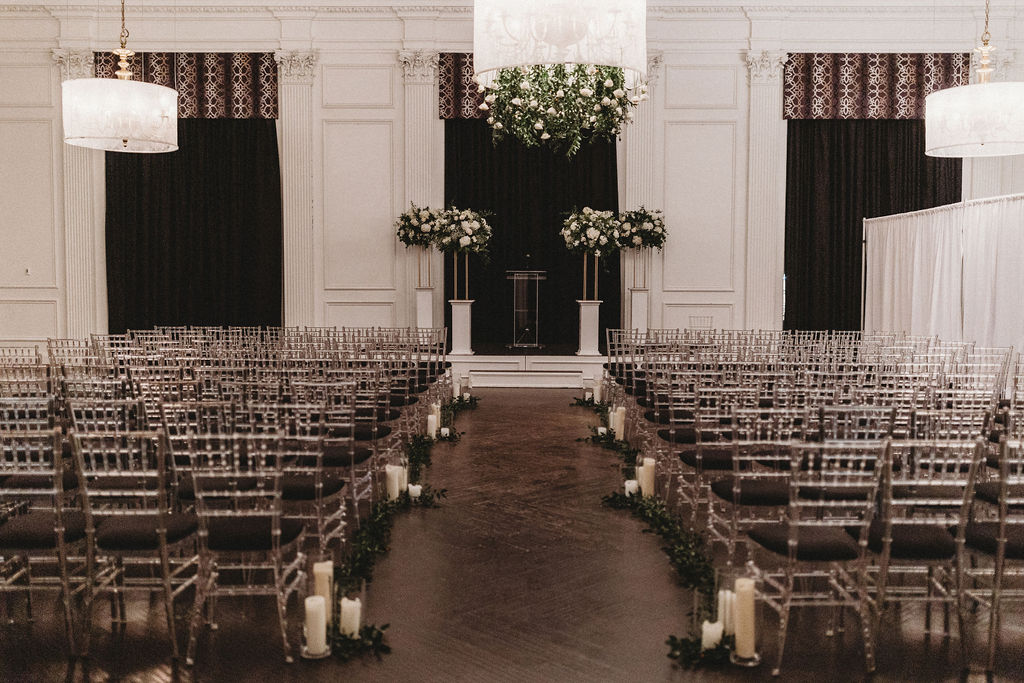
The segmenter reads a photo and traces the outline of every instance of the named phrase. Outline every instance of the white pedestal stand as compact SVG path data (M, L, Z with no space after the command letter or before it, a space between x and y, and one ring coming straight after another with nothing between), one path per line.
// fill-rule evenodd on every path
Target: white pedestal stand
M471 348L471 307L475 300L450 300L452 311L452 347L450 353L460 355L470 355L474 353Z
M416 315L417 327L422 328L433 328L433 297L434 291L433 287L416 287Z
M575 354L579 356L599 355L599 340L598 336L599 326L599 310L602 300L577 300L580 307L580 320L579 349Z

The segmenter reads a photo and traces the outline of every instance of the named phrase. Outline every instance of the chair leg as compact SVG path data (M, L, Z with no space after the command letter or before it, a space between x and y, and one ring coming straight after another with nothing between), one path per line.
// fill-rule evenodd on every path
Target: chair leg
M161 549L161 568L163 575L164 598L168 629L168 634L171 641L172 649L172 656L174 660L178 660L180 656L175 619L173 591L170 578L171 573L168 552L164 544Z
M281 632L284 655L286 663L293 663L293 659L291 648L287 633L287 618L286 614L287 604L287 596L285 592L286 589L280 566L276 565L274 569L275 579L275 583L277 590L276 601L279 621L279 625Z
M772 676L779 676L780 674L787 634L790 608L790 602L789 595L786 595L779 616L778 649L776 664L772 671ZM791 588L787 591L792 592Z
M191 667L194 663L198 636L203 620L203 614L207 597L214 579L212 567L208 561L201 558L197 572L194 601L191 613L189 632L189 640L186 653L186 664Z
M988 640L988 651L986 669L986 673L991 675L994 671L995 657L997 647L1001 616L1001 604L1002 580L1005 556L1005 548L1001 545L996 555L995 562L991 600Z

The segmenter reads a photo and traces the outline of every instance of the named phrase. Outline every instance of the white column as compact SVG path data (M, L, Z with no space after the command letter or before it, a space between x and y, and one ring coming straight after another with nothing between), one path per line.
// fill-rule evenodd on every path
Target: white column
M283 209L283 256L284 324L291 326L316 324L314 283L314 201L312 127L312 93L317 55L315 51L294 52L281 50L274 53L279 66L282 195Z
M82 147L62 144L63 163L65 278L66 336L84 338L91 333L106 333L106 272L100 256L105 251L102 243L104 232L102 221L103 211L97 211L96 199L102 186L97 186L103 173L103 153ZM73 79L94 77L94 54L89 50L54 49L51 54L60 67L62 81Z
M661 53L651 51L648 58L648 93L650 99L635 107L635 120L626 128L623 147L625 158L625 180L621 210L632 210L644 205L649 211L662 208L656 177L658 161L656 141L658 137L657 110L654 99L654 91L660 72L663 60ZM626 285L623 298L628 307L622 322L623 327L647 330L650 310L649 283L647 279L651 269L651 250L632 250L622 251L622 278Z
M576 354L580 356L593 356L600 355L599 348L599 311L602 300L577 300L580 308L579 349Z
M782 76L786 53L763 50L747 52L750 85L749 116L748 218L746 252L746 306L745 327L756 329L782 329L782 319L785 223L786 124L782 114Z
M422 207L431 204L431 183L433 168L433 132L438 116L438 92L437 79L439 54L435 51L419 50L402 50L398 57L404 73L405 131L405 208L410 202ZM421 327L433 327L434 282L417 282L416 297L416 326ZM422 272L423 266L418 249L408 249L408 266ZM435 258L432 253L428 258Z

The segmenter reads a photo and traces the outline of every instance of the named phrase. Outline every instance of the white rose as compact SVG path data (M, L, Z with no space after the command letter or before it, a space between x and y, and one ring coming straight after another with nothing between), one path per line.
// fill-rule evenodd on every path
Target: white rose
M586 230L586 235L588 239L593 240L597 239L600 235L599 231L595 227L591 227Z
M608 240L606 239L608 238L603 235L601 235L599 240L600 244L604 245L605 244L606 244Z
M593 90L592 90L588 88L581 88L580 90L580 94L585 97L589 97L593 95Z
M530 90L531 86L529 82L524 80L525 81L521 81L520 85L521 89L526 90Z
M549 115L553 116L557 114L557 110L553 107L549 107L546 112Z
M623 222L622 225L623 230L628 232L632 228L631 223L627 222Z
M633 112L626 112L625 115L626 120L632 121L634 119L634 115Z
M586 71L587 75L595 75L597 72L597 68L593 65L589 65Z
M464 230L469 227L469 225L468 221L464 220L462 220L460 225Z
M618 98L622 98L625 94L625 92L621 89L617 89L613 91L613 93L614 97Z
M573 242L573 246L578 246L580 245L580 241L581 240L577 239Z
M649 99L648 95L646 93L642 93L640 97L640 101L645 101Z
M630 102L635 105L639 104L641 100L639 96L634 96L630 98Z
M486 122L490 125L494 124L495 120L493 116L489 116Z
M584 207L583 212L583 213L588 215L593 213L593 210L589 207Z
M429 211L425 210L421 210L420 213L420 218L423 220L429 220L430 216L430 215Z
M594 105L594 111L599 112L601 111L602 107L600 103L598 103Z
M431 227L429 223L425 223L420 228L421 232L426 233L430 232L431 228Z
M538 103L537 100L531 100L529 105L530 107L535 109L538 107Z
M410 219L410 223L414 226L418 226L419 224L419 220L416 218L414 217Z
M478 220L473 220L471 223L471 227L475 229L479 229L480 228L480 224Z
M604 87L608 88L612 88L614 86L614 82L610 79L606 79L604 82Z
M593 123L597 121L597 117L592 115L589 119L590 122Z
M634 236L632 240L633 244L637 245L638 246L642 244L643 242L642 238L638 235Z
M511 104L515 106L520 106L522 105L522 101L520 98L516 97L511 100Z
M623 110L621 107L617 107L616 109L616 113L617 115L621 115L623 114Z
M490 109L489 105L485 102L479 105L478 108L480 110L486 111Z
M612 236L614 239L618 239L620 235L618 230L613 230L612 232Z
M541 130L545 127L542 121L538 120L533 127L537 130Z
M491 103L495 102L496 98L497 97L493 94L489 94L484 98L486 103Z
M459 243L461 247L467 247L472 243L472 239L468 236L464 236L460 238Z
M504 125L500 122L498 122L494 124L494 128L497 130L499 130L503 129Z
M550 134L546 132L543 132L539 139L546 140L550 139Z
M611 100L607 97L603 97L601 101L601 104L605 106L609 106L611 104Z
M563 98L564 96L564 90L560 89L556 91L555 96L557 98Z

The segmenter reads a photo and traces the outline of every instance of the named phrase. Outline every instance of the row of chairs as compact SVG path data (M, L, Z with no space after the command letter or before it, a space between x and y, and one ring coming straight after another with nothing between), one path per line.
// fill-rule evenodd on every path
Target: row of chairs
M990 349L898 335L656 330L646 335L632 331L609 331L606 396L630 408L629 437L657 459L666 481L660 495L677 499L695 525L725 547L725 563L732 564L742 546L765 587L763 598L780 615L776 673L780 672L791 608L828 605L836 609L830 623L841 623L843 608L852 608L861 618L867 668L874 670L875 633L884 607L907 600L926 602L926 630L931 631L932 606L942 606L946 634L952 608L958 611L964 659L967 655L966 617L980 606L991 610L987 669L994 666L1001 603L1007 599L1005 559L1014 555L1013 507L1024 466L1020 445L1024 426L1014 410L1020 378L1013 349Z
M401 462L404 442L418 427L426 405L440 399L447 383L442 330L334 330L169 328L98 337L82 343L51 339L50 356L64 362L43 363L20 352L3 353L0 363L0 591L25 594L30 616L33 590L52 588L60 592L71 652L88 654L95 599L109 595L113 621L126 621L125 592L140 588L163 596L172 653L179 656L174 602L184 591L194 589L186 661L193 663L202 626L213 625L219 596L274 595L286 661L292 661L285 608L291 595L306 592L307 564L310 558L340 557L350 516L357 524L380 494L384 464Z

